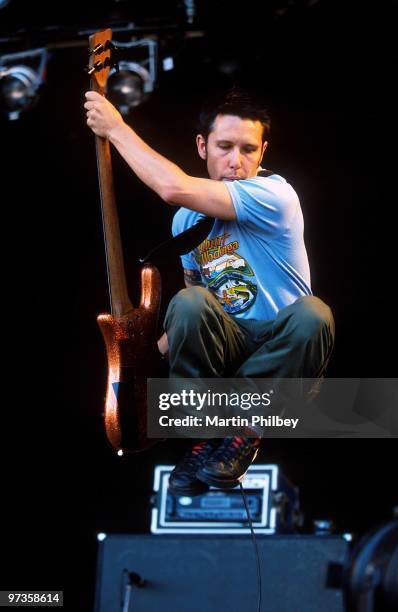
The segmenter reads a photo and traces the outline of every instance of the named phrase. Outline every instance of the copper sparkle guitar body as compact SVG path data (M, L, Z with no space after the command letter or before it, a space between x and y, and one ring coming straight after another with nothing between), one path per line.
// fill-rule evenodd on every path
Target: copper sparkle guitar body
M108 367L108 375L104 417L106 434L113 447L124 452L135 452L151 447L156 441L147 438L147 401L146 382L148 377L156 375L155 366L157 358L157 323L160 300L160 276L157 268L148 265L142 268L141 274L142 294L140 306L123 315L100 314L97 319L106 347Z

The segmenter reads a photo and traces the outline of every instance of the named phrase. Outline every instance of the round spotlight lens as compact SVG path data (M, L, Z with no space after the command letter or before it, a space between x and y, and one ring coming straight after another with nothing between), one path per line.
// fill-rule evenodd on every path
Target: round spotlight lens
M108 84L109 97L122 114L127 114L133 108L141 104L145 97L144 90L144 84L141 76L136 73L125 71L118 72L109 77Z
M1 96L5 106L9 110L15 110L23 108L29 103L29 98L26 85L13 76L6 76L1 82Z
M2 107L8 114L10 119L14 119L18 118L20 113L30 107L38 99L38 79L36 73L28 67L24 66L15 66L8 69L2 73L0 81L0 102Z

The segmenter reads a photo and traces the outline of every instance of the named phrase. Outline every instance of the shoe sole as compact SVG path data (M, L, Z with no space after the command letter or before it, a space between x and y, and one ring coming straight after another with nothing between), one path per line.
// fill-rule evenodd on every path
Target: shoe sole
M227 481L203 474L197 473L196 475L197 479L206 484L210 486L214 486L220 488L233 488L239 485L244 478L246 471L241 477L233 481Z
M184 496L182 495L191 496L197 496L206 493L208 490L208 486L201 486L194 489L190 488L175 488L169 485L168 490L172 495L177 496ZM203 483L203 485L205 484L207 483Z

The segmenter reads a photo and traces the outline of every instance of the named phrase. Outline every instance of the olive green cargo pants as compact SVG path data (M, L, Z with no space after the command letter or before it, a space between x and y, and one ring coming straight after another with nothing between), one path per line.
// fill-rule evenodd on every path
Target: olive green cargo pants
M274 320L259 321L242 319L228 315L211 292L199 286L181 290L171 301L166 314L164 326L167 333L169 349L170 378L254 377L267 378L321 378L331 355L334 341L334 322L331 310L322 300L313 296L302 296L292 304L280 310Z

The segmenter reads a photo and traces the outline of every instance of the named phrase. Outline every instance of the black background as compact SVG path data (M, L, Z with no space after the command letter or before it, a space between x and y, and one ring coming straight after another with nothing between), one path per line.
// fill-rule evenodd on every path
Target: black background
M128 121L149 144L193 175L206 175L194 147L195 119L201 100L218 84L238 84L256 89L267 101L273 119L270 146L263 164L286 177L299 194L305 218L305 237L311 265L314 292L332 307L336 321L336 347L327 375L335 377L394 377L396 357L394 338L394 239L395 173L393 163L393 128L395 124L393 86L396 70L393 41L396 6L392 1L366 8L355 3L325 2L245 2L245 12L238 2L198 2L197 25L206 35L184 40L181 8L178 3L68 3L63 7L13 1L0 14L2 40L0 54L75 37L78 27L98 28L133 19L148 29L178 21L180 26L162 39L161 56L173 52L177 68L169 73L161 73L154 96L130 115ZM119 459L108 446L101 419L106 370L105 355L95 316L109 310L93 136L85 124L82 102L89 83L83 69L87 59L85 47L52 50L43 93L38 105L15 122L1 119L4 307L3 441L2 568L1 589L65 589L67 601L78 610L91 610L94 585L97 531L142 533L149 530L149 502L154 464L176 462L186 444L180 441L163 443L137 457ZM300 487L307 532L314 518L331 518L339 531L363 532L391 516L398 497L393 477L393 440L264 440L258 462L277 463L288 477ZM114 173L127 268L133 295L136 289L136 257L169 235L173 211L136 179L123 161L114 155ZM163 313L171 296L183 285L178 260L164 271ZM235 63L233 79L221 72L223 64Z

